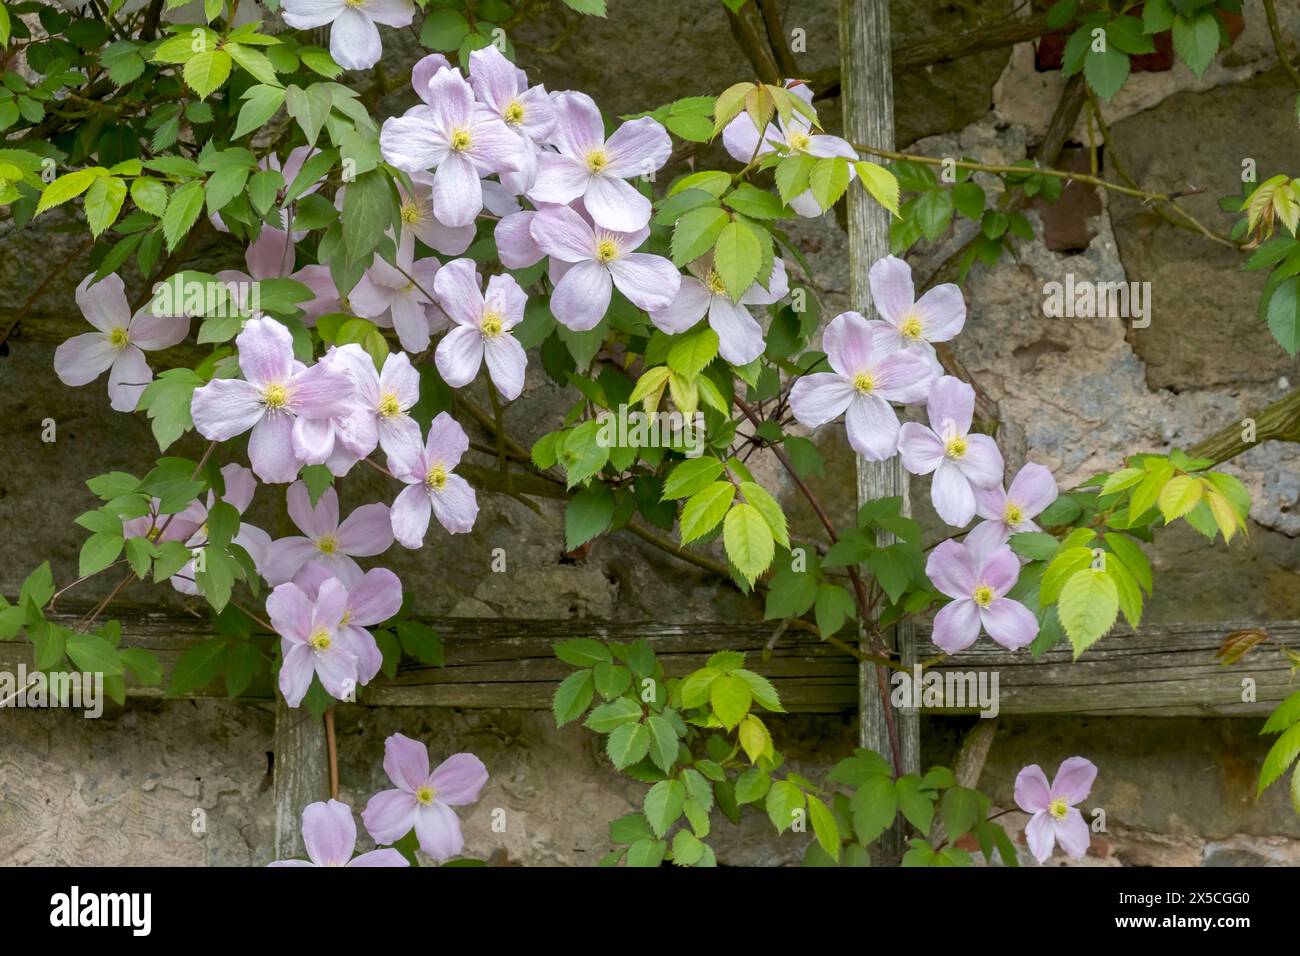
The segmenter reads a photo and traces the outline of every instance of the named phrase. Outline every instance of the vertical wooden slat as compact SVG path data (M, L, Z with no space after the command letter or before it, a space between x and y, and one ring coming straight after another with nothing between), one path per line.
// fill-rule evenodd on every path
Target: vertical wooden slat
M839 24L844 136L850 141L887 149L894 148L893 95L891 67L889 5L885 0L841 0ZM867 274L873 262L889 253L889 214L876 205L861 188L849 189L847 202L851 296L853 307L869 318L875 318ZM889 702L881 699L876 665L864 664L860 667L860 744L889 756L890 746L883 709ZM902 496L905 514L910 512L907 475L898 456L887 462L857 461L858 503L883 497ZM914 772L919 762L919 716L914 710L895 713L904 766L895 769L900 773ZM909 628L897 627L888 638L909 668L915 657L915 643ZM895 833L881 848L891 856L901 849L901 834Z
M282 698L277 698L274 745L273 784L273 802L275 813L275 860L303 856L305 851L301 839L301 817L303 808L310 803L327 799L329 794L327 752L323 720L312 717L305 707L290 709Z

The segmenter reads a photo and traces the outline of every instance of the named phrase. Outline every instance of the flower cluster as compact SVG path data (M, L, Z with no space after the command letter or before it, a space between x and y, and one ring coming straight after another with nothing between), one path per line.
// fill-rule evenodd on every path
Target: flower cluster
M383 766L395 788L371 796L362 814L363 823L374 842L387 846L352 857L358 834L351 807L335 799L310 804L303 810L302 837L309 860L281 860L268 864L273 867L409 867L408 858L392 846L413 831L421 851L439 864L460 854L465 846L460 822L453 808L475 803L489 775L480 758L468 753L455 753L430 772L427 747L399 733L386 739Z

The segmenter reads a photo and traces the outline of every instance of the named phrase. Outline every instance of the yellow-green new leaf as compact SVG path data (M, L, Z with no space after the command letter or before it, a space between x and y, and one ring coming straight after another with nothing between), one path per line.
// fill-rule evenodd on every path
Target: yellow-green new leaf
M84 202L88 224L93 236L97 237L115 222L123 205L127 192L126 184L122 179L111 176L102 176L96 178L87 191Z
M1059 618L1073 646L1075 659L1111 629L1117 617L1119 606L1117 586L1113 578L1105 571L1086 568L1075 573L1065 584L1058 603Z
M687 500L681 515L680 528L681 544L685 544L702 537L714 529L727 513L735 494L735 486L727 481L716 481Z
M899 205L900 195L899 183L893 173L878 164L863 160L854 164L858 175L868 193L882 206L896 217L900 217Z
M770 566L775 552L774 533L760 510L751 504L738 504L729 511L724 522L724 542L727 554L733 565L750 584Z
M196 54L186 62L183 71L184 80L202 99L216 90L225 82L231 72L232 64L231 55L224 50L214 49Z
M107 175L107 171L100 167L89 167L63 175L56 179L44 189L38 202L35 212L39 214L49 209L62 204L84 192L99 178Z
M761 485L747 481L740 484L740 491L747 502L757 508L767 522L777 543L788 549L790 545L786 516L777 501Z
M1179 475L1169 480L1161 490L1158 500L1158 504L1167 524L1187 514L1200 502L1204 489L1202 481L1189 475Z

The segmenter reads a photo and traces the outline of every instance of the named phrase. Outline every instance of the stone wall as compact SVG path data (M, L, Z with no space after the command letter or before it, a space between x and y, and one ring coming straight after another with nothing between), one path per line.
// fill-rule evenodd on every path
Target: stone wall
M990 272L976 269L964 286L970 317L956 352L999 406L1004 425L999 438L1011 469L1027 458L1049 465L1065 487L1133 452L1184 446L1276 397L1300 377L1255 316L1261 277L1239 272L1240 256L1166 224L1136 201L1098 195L1085 247L1064 255L1041 236ZM264 864L271 853L270 759L274 719L266 705L214 701L134 702L93 722L62 712L5 711L0 721L0 863ZM1258 720L1059 719L1003 719L981 784L1005 807L1018 767L1086 753L1102 770L1091 804L1105 808L1108 827L1089 862L1112 864L1297 862L1300 826L1278 789L1256 804L1252 782L1268 743L1257 736ZM611 771L593 736L573 726L557 731L546 713L340 708L343 799L356 804L382 785L382 741L395 730L430 742L436 754L472 749L493 775L480 803L466 816L467 853L525 865L591 863L604 854L604 823L636 806L644 788ZM425 550L386 555L424 613L498 617L651 619L758 618L760 607L625 534L600 540L582 560L564 560L562 509L543 503L540 516L507 497L490 496L470 537L432 536ZM1165 73L1136 75L1106 113L1121 161L1148 188L1199 189L1187 207L1220 231L1231 225L1214 200L1238 191L1242 158L1255 158L1262 177L1293 168L1300 136L1291 118L1295 94L1276 66L1258 0L1246 0L1244 32L1199 81L1180 65ZM64 389L51 375L52 344L35 335L13 339L0 362L0 412L7 438L0 478L0 593L13 594L30 567L49 556L61 583L73 579L82 533L70 520L91 502L80 480L107 469L139 469L155 451L145 421L110 413L101 385ZM609 114L635 112L683 95L719 90L751 72L731 38L720 5L672 0L612 0L610 21L587 20L569 37L553 22L528 23L515 37L521 65L550 89L588 89ZM1300 619L1297 453L1293 446L1263 446L1232 465L1257 496L1249 538L1225 549L1180 529L1163 535L1153 553L1159 583L1149 620ZM1035 72L1032 45L1022 44L896 78L898 142L928 153L1008 163L1030 154L1063 83L1057 72ZM1080 279L1152 281L1155 311L1149 329L1127 331L1118 320L1044 319L1043 285L1071 271ZM11 309L74 242L58 226L12 234L0 226L0 297ZM848 307L844 230L830 215L793 229L813 272L795 279L816 286L832 314ZM851 750L856 720L849 716L773 720L773 734L795 764L816 772ZM800 859L807 836L776 839L761 819L737 831L720 821L715 844L725 863L784 863ZM835 65L835 3L791 0L785 22L807 32L806 72ZM531 441L571 400L534 367L523 398L506 412L513 431ZM829 463L817 491L841 515L853 509L853 462L840 428L831 425L815 436ZM964 29L965 3L894 2L894 29L906 38ZM925 762L950 761L967 720L926 718L923 733ZM382 478L365 473L346 480L344 508L392 496ZM76 265L36 305L42 317L70 314ZM813 532L813 519L774 469L762 475L793 506L795 528ZM397 75L418 52L386 30L386 71ZM279 534L280 511L261 493L253 519ZM961 235L941 247L919 250L913 265L926 272ZM1300 36L1300 4L1281 2L1284 30ZM181 604L178 594L136 588L126 598ZM508 573L487 573L493 547L507 549ZM937 528L921 485L913 496L923 522ZM506 809L507 831L494 834L488 824L494 808ZM58 441L39 440L45 418L57 421ZM413 97L394 93L383 112L399 112ZM828 128L838 125L837 102L822 109ZM216 263L233 252L215 245L203 254ZM1090 141L1082 123L1073 142Z

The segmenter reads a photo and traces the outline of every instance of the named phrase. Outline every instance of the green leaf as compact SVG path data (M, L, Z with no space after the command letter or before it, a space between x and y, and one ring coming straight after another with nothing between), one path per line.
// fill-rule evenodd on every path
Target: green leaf
M709 456L686 460L675 466L665 481L661 500L665 501L692 496L711 484L723 472L723 463L718 459Z
M1043 532L1025 532L1011 535L1009 541L1010 546L1017 555L1033 560L1050 560L1054 555L1060 542L1054 536Z
M603 17L607 16L606 0L563 0L566 6L582 14Z
M761 244L752 230L740 222L732 222L724 226L718 236L714 252L714 265L732 301L738 300L750 287L758 276L758 272L763 256Z
M1110 43L1106 43L1102 52L1090 48L1084 59L1084 74L1090 88L1105 101L1109 101L1122 86L1129 74L1130 68L1129 56Z
M667 851L667 844L662 841L639 840L628 848L627 860L630 867L660 867Z
M752 699L752 693L748 683L744 679L728 674L717 677L710 685L710 703L713 711L726 729L731 730L744 718L749 711Z
M1257 790L1257 795L1262 793L1274 782L1282 776L1295 760L1300 751L1300 723L1297 723L1281 734L1268 752L1261 767Z
M164 214L167 206L167 190L161 181L147 177L142 177L134 180L130 188L130 193L132 200L137 207L155 216L160 217Z
M724 525L724 543L728 557L739 573L751 583L769 567L775 554L775 546L773 530L759 509L751 504L737 504L727 513Z
M671 723L664 716L652 715L645 721L651 737L650 756L655 765L667 773L675 763L678 753L678 736Z
M1190 17L1180 14L1175 18L1172 28L1173 45L1179 57L1198 77L1202 76L1217 52L1220 40L1218 20L1210 10L1202 10L1194 16Z
M591 703L595 693L593 677L591 670L583 670L567 676L557 689L553 701L552 707L557 727L563 726L579 717Z
M625 725L639 722L644 715L642 707L629 697L618 697L593 709L584 723L585 727L597 733L609 733Z
M613 491L601 483L595 483L579 491L567 504L565 512L565 530L566 550L573 551L605 531L609 528L615 514L615 501Z
M713 530L728 512L735 495L735 486L727 481L717 481L689 498L682 511L680 521L680 540L683 545L704 536Z
M224 658L226 642L222 640L209 640L195 646L184 652L173 669L171 680L166 696L175 696L205 687L217 676L221 669Z
M184 80L202 99L213 92L223 84L229 76L232 66L232 57L224 48L197 53L186 62L183 71Z
M753 219L774 219L788 217L791 213L776 195L747 183L741 183L734 191L724 197L723 202L730 208Z
M1169 480L1160 492L1157 503L1167 523L1171 522L1187 514L1201 501L1204 489L1200 479L1187 475L1179 475Z
M1145 33L1150 34L1160 33L1170 29L1174 22L1174 12L1170 6L1169 0L1145 0L1142 11L1143 27Z
M104 176L96 178L89 188L85 196L84 205L88 223L93 236L97 237L116 221L128 191L125 182L117 177Z
M1267 320L1269 328L1274 337L1289 355L1294 357L1300 349L1300 277L1292 277L1278 285L1268 303Z
M1091 549L1084 547L1064 548L1048 565L1044 571L1040 585L1040 603L1044 606L1056 603L1066 582L1075 573L1091 564L1093 557Z
M101 673L106 676L121 675L123 671L123 666L117 649L102 637L92 634L72 634L66 641L66 654L82 672Z
M841 840L838 826L834 815L826 804L810 793L807 797L809 814L816 838L822 849L834 859L839 860L841 849Z
M240 109L235 131L232 138L239 139L248 133L261 128L278 110L285 101L285 89L267 85L256 85L251 87L242 94L241 99L245 101Z
M908 821L923 834L928 834L933 821L934 811L934 793L923 789L921 778L915 774L908 774L898 779L895 783L899 809Z
M238 65L262 84L276 86L279 82L276 76L276 72L267 56L254 48L240 44L227 42L223 48Z
M580 667L591 667L598 663L611 661L611 654L607 646L599 641L589 638L574 638L554 643L553 649L557 657L564 662Z
M609 822L609 837L611 843L622 845L632 844L640 840L649 840L654 838L648 822L641 813L631 812Z
M674 342L668 353L667 362L669 368L688 380L695 379L717 354L719 341L717 333L707 324L701 323L694 329L674 338Z
M310 86L305 90L295 85L288 86L284 92L284 104L289 114L298 124L303 131L309 145L314 146L333 106L333 99L329 84L317 84ZM348 186L347 195L351 195L356 186L364 177L360 177Z
M773 782L767 792L765 807L769 818L779 833L782 833L794 823L797 812L805 808L805 795L795 784L784 780Z
M137 648L126 648L117 652L122 662L140 684L147 686L156 686L162 683L163 675L162 667L154 653Z
M430 11L425 17L420 30L420 41L424 46L437 51L450 52L458 49L470 31L470 26L464 15L459 10L447 8L438 8Z
M191 181L177 188L171 197L162 219L163 231L169 252L173 251L193 226L202 210L205 197L203 184L197 181Z
M344 198L342 214L343 238L349 255L356 261L370 252L378 245L386 230L392 223L394 204L393 192L387 174L379 168L361 175L348 185Z
M91 167L66 174L56 179L44 188L35 210L36 215L76 197L87 190L96 179L106 175L106 171L98 167Z
M660 781L650 788L644 800L644 810L645 816L656 836L662 838L671 826L681 815L685 798L685 789L681 782L675 779Z
M84 577L96 573L112 564L123 549L124 541L121 535L98 533L88 538L81 550L79 560L79 576Z
M864 844L872 842L892 824L897 811L898 801L894 782L888 774L870 774L862 780L851 800L851 807L854 830L860 842Z
M671 242L672 261L682 267L712 249L725 226L734 225L725 211L715 206L692 209L676 222Z
M402 648L406 654L429 666L443 666L444 656L441 641L436 631L430 626L419 621L409 619L398 622L396 631Z
M856 162L854 166L862 183L872 198L896 217L900 215L899 207L900 189L898 181L892 172L875 163L863 160Z
M1119 600L1115 581L1104 571L1085 568L1074 573L1065 584L1060 594L1058 609L1060 620L1073 646L1075 659L1111 629L1118 614Z
M620 726L610 733L606 743L606 752L617 769L622 770L642 760L646 755L650 746L650 733L643 723L629 723Z
M814 198L818 203L822 210L829 210L845 192L849 182L849 162L845 157L838 157L819 158L809 175L809 184Z
M955 786L945 790L941 804L941 814L948 839L954 840L970 831L981 818L983 811L983 803L979 792L960 786Z
M763 517L768 526L775 541L784 548L789 549L790 543L786 517L780 505L765 488L751 481L741 481L739 488L747 503L755 508Z

